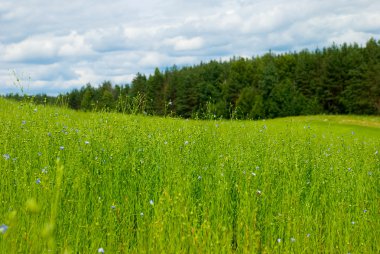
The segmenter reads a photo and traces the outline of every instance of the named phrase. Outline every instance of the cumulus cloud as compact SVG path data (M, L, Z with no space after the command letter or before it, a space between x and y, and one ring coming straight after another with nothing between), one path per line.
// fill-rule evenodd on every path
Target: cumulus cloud
M179 51L184 51L200 49L203 45L203 43L204 43L202 38L198 36L199 37L188 38L181 36L176 36L176 37L165 40L164 44L165 43L169 45L173 46L174 50Z
M93 54L90 45L84 43L84 38L74 32L72 32L66 36L40 35L26 38L26 39L20 42L8 44L3 48L4 56L4 60L8 62L35 63L48 63L60 61L63 58L69 59L72 58L84 57Z
M95 85L107 80L122 84L130 82L137 72L151 74L156 66L161 69L174 65L190 65L213 59L227 59L232 56L254 56L271 50L281 52L328 46L332 43L355 42L364 43L371 37L380 38L380 17L377 12L380 8L380 2L369 0L313 0L309 1L295 0L260 0L256 1L240 0L169 0L165 1L153 0L126 1L116 0L111 2L79 0L62 5L62 1L56 0L21 0L17 1L3 0L0 6L0 70L0 93L11 92L12 78L8 71L14 69L20 73L27 73L31 78L28 84L31 92L46 92L54 94L90 83Z

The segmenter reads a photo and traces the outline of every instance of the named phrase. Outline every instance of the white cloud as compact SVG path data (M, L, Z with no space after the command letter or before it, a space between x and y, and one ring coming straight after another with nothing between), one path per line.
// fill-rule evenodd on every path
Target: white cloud
M80 57L87 56L93 53L90 45L86 45L83 37L79 35L75 32L71 32L69 35L59 37L52 35L41 35L30 37L20 42L7 45L3 48L4 54L4 60L11 62L33 62L31 63L55 62L59 61L61 57L72 57L76 58Z
M365 43L371 36L378 39L380 35L380 17L378 13L380 2L371 0L312 0L308 1L296 0L259 0L255 1L241 0L169 0L165 1L153 0L126 1L118 0L107 2L96 0L83 0L71 1L64 4L59 0L18 0L2 0L0 7L0 70L16 69L17 72L26 73L31 77L30 83L31 91L48 91L52 93L82 86L89 82L95 85L105 80L121 83L129 82L136 72L151 74L155 67L163 68L174 65L190 65L213 59L227 59L231 56L250 56L264 53L271 49L275 51L287 51L328 46L332 43L352 42ZM6 71L0 71L0 94L9 91L13 80Z
M174 50L178 51L182 51L195 50L199 49L203 46L204 42L202 38L200 37L187 38L182 36L176 36L178 37L171 38L166 40L165 43L169 45L173 46Z

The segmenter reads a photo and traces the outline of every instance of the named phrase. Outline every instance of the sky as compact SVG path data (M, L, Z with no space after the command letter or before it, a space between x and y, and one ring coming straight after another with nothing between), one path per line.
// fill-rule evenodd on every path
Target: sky
M251 57L262 55L270 51L279 53L298 51L305 49L313 50L335 44L348 43L357 43L364 46L370 38L380 39L380 1L376 0L205 0L114 0L110 1L90 0L0 0L0 94L12 93L24 91L29 94L44 93L51 95L68 92L75 88L79 88L90 82L94 87L107 80L115 84L129 84L138 72L148 75L157 67L161 70L176 65L180 67L192 65L213 60L227 60L233 56Z

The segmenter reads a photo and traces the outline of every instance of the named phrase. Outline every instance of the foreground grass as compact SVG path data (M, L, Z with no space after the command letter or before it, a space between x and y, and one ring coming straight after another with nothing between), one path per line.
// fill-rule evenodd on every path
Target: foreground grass
M380 118L322 116L289 118L264 121L192 121L112 114L89 114L54 108L8 102L0 99L0 167L1 179L0 234L0 249L5 253L129 253L379 253L380 231L380 153Z

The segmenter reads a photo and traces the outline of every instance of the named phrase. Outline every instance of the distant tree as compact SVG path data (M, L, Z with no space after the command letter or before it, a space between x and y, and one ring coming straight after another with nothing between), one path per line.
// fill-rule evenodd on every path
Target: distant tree
M296 53L275 54L271 52L264 55L250 58L234 57L227 61L211 61L207 63L202 62L198 65L180 67L174 66L162 72L157 68L148 78L143 74L138 73L129 85L114 85L109 81L105 81L96 88L88 84L80 89L76 89L58 98L52 98L45 95L36 95L26 99L31 99L36 103L56 103L66 105L74 109L91 110L108 110L135 114L143 111L157 115L175 115L185 117L201 117L208 118L221 117L228 118L233 117L254 119L292 115L324 113L341 114L380 114L380 41L371 38L364 47L354 44L333 45L322 50L317 49L313 52L306 50ZM22 96L10 94L5 97L21 100L26 98Z
M147 109L149 113L154 114L162 115L163 114L165 105L163 89L164 85L164 77L163 75L158 68L156 68L154 74L150 76L149 77L147 83L146 100L147 98Z
M366 81L368 85L369 89L369 95L368 99L372 105L373 113L380 114L380 41L376 41L376 40L372 38L367 42L366 47L364 51L365 56L368 66L366 73Z
M132 79L131 88L129 94L133 97L137 95L138 94L146 95L147 91L147 80L146 76L140 73L137 73L133 80Z
M68 103L70 108L77 110L81 108L81 104L82 98L81 94L78 89L74 89L69 93L67 94L68 98Z
M94 107L93 107L95 103L94 100L94 95L95 91L94 90L91 86L91 84L87 84L85 88L83 90L83 95L81 103L81 109L85 111L88 111L94 109Z

